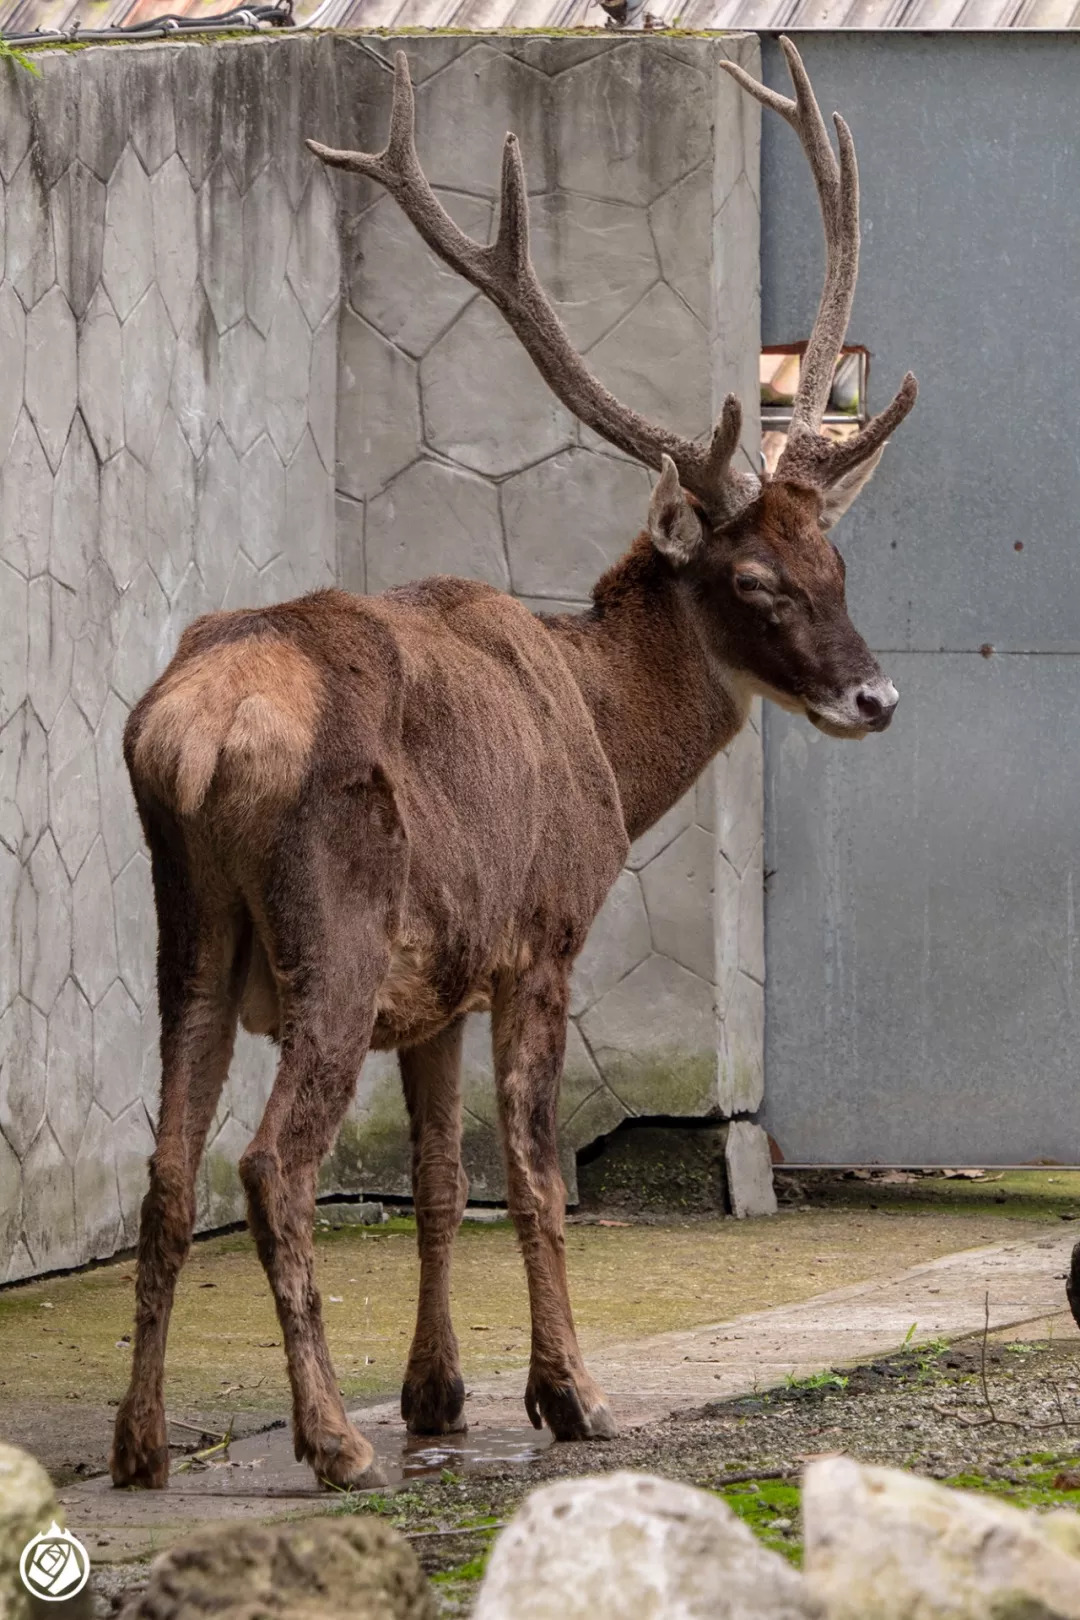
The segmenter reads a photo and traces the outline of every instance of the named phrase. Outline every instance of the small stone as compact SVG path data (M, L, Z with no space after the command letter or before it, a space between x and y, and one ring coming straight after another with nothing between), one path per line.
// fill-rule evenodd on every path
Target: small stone
M1078 1543L1054 1524L990 1497L952 1490L904 1471L862 1466L849 1458L828 1458L809 1465L804 1484L805 1568L810 1587L826 1606L830 1620L911 1620L1023 1620L1076 1620L1080 1615L1080 1560L1074 1554Z
M748 1121L733 1121L728 1130L726 1157L729 1189L733 1212L739 1218L776 1214L777 1202L773 1183L771 1159L767 1135L761 1126Z
M224 1524L195 1533L161 1556L153 1565L147 1589L125 1609L125 1620L197 1620L198 1616L218 1616L225 1620L245 1620L255 1614L302 1620L436 1620L435 1603L414 1552L393 1528L373 1517L361 1516L342 1521L317 1519L271 1526Z
M820 1613L799 1573L774 1552L764 1548L724 1502L700 1490L651 1476L620 1472L606 1477L569 1480L540 1489L528 1498L494 1547L473 1620L637 1620L653 1615L668 1620L809 1620Z

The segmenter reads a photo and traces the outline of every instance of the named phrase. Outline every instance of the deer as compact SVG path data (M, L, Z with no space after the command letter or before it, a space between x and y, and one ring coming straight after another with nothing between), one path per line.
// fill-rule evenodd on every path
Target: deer
M868 481L917 394L910 372L890 404L844 441L819 431L851 311L859 259L859 184L852 133L837 113L835 150L798 51L782 40L795 96L777 94L728 61L724 71L795 130L809 163L825 232L825 284L803 360L787 443L772 476L736 464L743 412L729 394L707 444L679 436L616 401L576 353L531 264L526 183L516 137L504 143L498 231L487 246L465 236L438 202L416 157L414 95L405 54L396 55L388 146L375 155L307 143L321 161L383 185L433 251L496 305L561 403L615 447L657 472L644 530L595 586L587 612L541 615L487 584L440 576L365 597L330 589L267 608L210 613L185 628L172 661L129 714L123 750L150 855L158 928L161 1102L138 1243L135 1332L130 1386L117 1412L110 1467L116 1485L164 1488L170 1468L163 1395L166 1340L177 1278L193 1237L197 1169L240 1025L277 1043L279 1061L263 1117L238 1166L254 1241L274 1299L290 1378L294 1453L328 1486L363 1489L383 1481L372 1445L347 1417L327 1346L314 1270L313 1230L319 1165L333 1144L367 1052L396 1049L410 1124L412 1183L420 1267L417 1319L401 1390L401 1416L411 1434L443 1436L466 1428L465 1393L450 1307L451 1250L469 1195L462 1159L461 1036L469 1012L489 1009L508 1206L524 1261L532 1325L525 1408L559 1442L607 1440L617 1432L607 1398L582 1361L568 1290L556 1124L572 965L629 849L736 736L759 694L840 739L886 730L899 696L847 615L844 560L827 535Z

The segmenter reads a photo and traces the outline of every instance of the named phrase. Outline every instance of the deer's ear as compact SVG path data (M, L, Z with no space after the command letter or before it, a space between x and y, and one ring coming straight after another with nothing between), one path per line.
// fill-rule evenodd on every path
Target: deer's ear
M682 490L676 466L669 456L663 454L661 475L653 489L648 513L648 528L653 544L675 565L684 565L702 542L702 524Z
M873 475L880 461L886 445L882 444L868 459L848 470L822 492L823 508L820 522L823 529L828 529L846 513Z

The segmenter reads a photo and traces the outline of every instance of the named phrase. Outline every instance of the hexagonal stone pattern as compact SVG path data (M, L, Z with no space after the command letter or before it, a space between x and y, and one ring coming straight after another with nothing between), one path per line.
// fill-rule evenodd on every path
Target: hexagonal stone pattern
M85 54L75 89L67 57L49 58L0 117L0 167L7 187L5 273L0 284L0 744L0 1278L16 1278L106 1255L135 1238L157 1092L155 938L149 866L121 755L128 708L162 669L184 624L202 610L258 604L333 581L337 299L341 265L332 192L320 170L290 201L298 118L236 139L204 97L196 163L189 105L172 65L184 53L170 47ZM253 1043L232 1082L246 1127L256 1125L272 1067L265 1043ZM253 88L238 51L196 49L202 71L233 106L247 105ZM300 339L278 344L269 387L265 340L281 310ZM217 1140L233 1159L251 1134L234 1123ZM317 42L294 40L286 50L315 63Z
M526 460L536 460L569 445L573 436L573 419L552 394L500 314L486 299L475 300L422 361L420 370L426 428L431 445L448 458L483 474L504 475L514 471Z
M120 754L125 717L198 612L264 604L330 583L374 590L438 570L488 580L537 608L572 612L643 525L650 477L569 418L493 308L433 257L387 196L315 165L301 143L310 126L337 144L364 145L387 104L386 74L349 41L299 36L118 51L42 57L42 81L21 78L0 119L6 234L0 317L0 950L0 1280L78 1263L134 1241L159 1085L150 869ZM670 50L617 36L600 40L411 39L421 157L453 218L478 240L490 235L504 130L516 129L526 156L536 264L575 341L607 384L674 427L704 432L714 396L756 388L757 112L715 69L717 55L735 53L753 69L756 42L689 40ZM563 1173L573 1193L576 1150L634 1113L756 1110L760 1102L763 993L760 728L749 727L709 774L636 843L577 963L560 1113ZM391 1055L367 1065L343 1143L322 1174L326 1190L406 1190L405 1119ZM241 1038L198 1184L202 1225L242 1213L234 1164L259 1120L274 1064L267 1043ZM467 1165L485 1197L503 1192L485 1019L475 1020L467 1041ZM666 116L640 123L641 105L663 105Z
M503 544L497 492L485 481L461 471L427 460L418 462L394 480L380 496L370 502L367 520L367 587L372 593L438 572L487 582L506 590L510 582Z

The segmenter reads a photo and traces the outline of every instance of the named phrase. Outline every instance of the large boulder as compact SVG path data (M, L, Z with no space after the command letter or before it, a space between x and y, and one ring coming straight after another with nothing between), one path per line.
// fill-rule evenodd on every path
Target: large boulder
M0 1442L0 1614L7 1620L22 1620L36 1612L20 1574L20 1560L27 1543L38 1534L48 1530L58 1511L52 1484L44 1470L32 1457L14 1446Z
M861 1465L838 1456L811 1463L805 1472L803 1499L806 1578L832 1620L1044 1620L1080 1620L1080 1523L1073 1514L1033 1515L983 1495L953 1490L907 1472Z
M280 1617L284 1620L436 1620L436 1609L428 1583L411 1548L392 1527L370 1515L345 1518L317 1518L270 1526L225 1524L193 1534L154 1561L146 1589L123 1610L123 1620L196 1620L203 1615L219 1620L251 1620L252 1615Z
M737 1620L810 1620L820 1614L800 1575L779 1556L763 1547L722 1500L705 1492L653 1476L621 1472L606 1476L568 1480L538 1490L530 1495L496 1543L474 1613L474 1620Z

